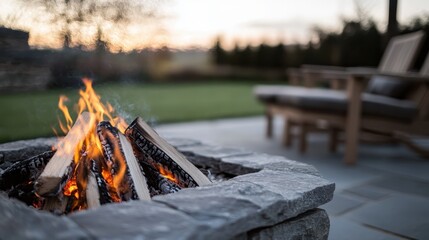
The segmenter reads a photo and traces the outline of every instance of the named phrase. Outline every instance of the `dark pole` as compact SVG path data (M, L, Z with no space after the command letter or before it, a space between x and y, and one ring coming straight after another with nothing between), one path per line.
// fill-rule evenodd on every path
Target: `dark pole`
M389 8L388 17L387 36L387 40L388 40L392 37L398 34L398 30L397 13L398 0L389 0Z

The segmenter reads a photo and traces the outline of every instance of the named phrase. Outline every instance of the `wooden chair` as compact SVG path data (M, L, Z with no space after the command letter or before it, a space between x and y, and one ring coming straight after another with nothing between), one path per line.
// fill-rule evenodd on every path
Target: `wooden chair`
M365 70L372 71L395 73L403 73L408 71L415 57L419 47L424 37L424 31L418 31L413 33L397 36L391 39L380 61L378 68L369 68L365 67ZM331 79L327 79L320 76L326 71L347 71L348 68L337 66L315 65L305 64L298 68L292 68L287 70L288 79L289 78L292 85L299 85L307 87L316 87L317 83L324 82L328 83L332 89L339 89L345 85L344 79L339 78Z
M344 71L325 69L308 68L303 72L316 76L320 79L342 80L347 79L348 92L330 90L308 89L296 87L260 86L255 89L256 94L266 105L267 127L267 137L272 135L272 115L280 115L285 116L289 124L286 124L283 136L285 145L290 144L290 130L291 122L301 127L300 142L300 150L305 152L306 140L306 133L309 127L320 121L327 122L330 127L330 149L336 149L339 130L346 129L346 150L345 161L349 164L356 163L357 146L361 129L391 135L395 129L404 132L412 132L419 128L421 133L426 131L421 129L423 125L427 127L426 117L427 87L424 76L429 72L429 60L427 60L419 75L410 75L400 74L410 67L423 36L421 32L396 37L392 39L383 57L378 70L365 68L349 68ZM404 79L418 82L419 88L415 88L402 100L375 94L362 93L366 82L374 75L390 78L398 78L401 83ZM402 113L409 114L418 114L415 116L399 116L394 113ZM377 107L387 108L378 112ZM402 62L398 61L398 57Z

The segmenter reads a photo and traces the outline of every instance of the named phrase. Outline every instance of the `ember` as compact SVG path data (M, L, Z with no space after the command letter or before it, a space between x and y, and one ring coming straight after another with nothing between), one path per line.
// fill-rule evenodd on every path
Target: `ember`
M62 214L85 209L98 207L102 204L134 200L147 200L156 195L177 192L182 188L193 187L207 184L211 181L193 165L181 154L164 140L149 126L139 117L127 127L125 120L119 116L115 116L115 109L108 103L104 104L95 92L89 79L82 79L86 89L79 91L80 98L75 107L79 117L74 122L68 108L65 104L67 96L60 96L58 106L64 116L64 122L59 121L60 130L66 135L51 151L15 164L5 171L0 177L0 189L8 191L17 191L26 188L26 202L38 208Z

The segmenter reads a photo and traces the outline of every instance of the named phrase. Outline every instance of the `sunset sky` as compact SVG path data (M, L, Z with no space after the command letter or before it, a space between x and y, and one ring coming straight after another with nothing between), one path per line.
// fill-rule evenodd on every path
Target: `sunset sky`
M159 11L161 18L150 21L133 21L125 26L111 26L106 22L105 37L110 41L115 49L129 50L146 47L159 47L165 45L174 48L208 48L212 46L217 36L222 36L226 47L232 47L236 42L242 45L247 44L258 44L262 42L275 44L281 41L285 43L307 42L312 36L312 27L317 26L331 30L339 30L341 25L341 18L352 18L356 16L356 1L372 17L379 23L380 30L384 30L387 17L387 0L304 0L298 1L282 0L163 0L161 1L151 1ZM35 47L49 47L57 48L62 45L55 33L59 28L49 23L38 8L30 8L25 4L16 0L0 0L0 21L5 22L7 26L30 31L30 44ZM398 19L400 23L406 23L416 16L429 15L429 0L399 0ZM96 26L86 26L78 28L82 31L79 41L84 44L90 44L96 32Z

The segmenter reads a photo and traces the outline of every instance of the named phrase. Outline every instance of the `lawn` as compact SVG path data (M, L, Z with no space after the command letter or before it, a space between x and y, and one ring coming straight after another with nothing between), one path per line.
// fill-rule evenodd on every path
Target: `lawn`
M189 121L255 115L262 113L262 107L256 101L252 95L252 83L241 82L237 83L225 82L204 82L206 83L158 84L143 84L129 85L111 84L94 86L95 90L101 96L103 101L108 101L115 107L120 114L130 121L137 116L141 116L148 121L160 123ZM1 94L0 99L0 142L53 135L52 127L57 126L57 116L61 116L57 106L59 94L67 95L70 100L67 104L70 110L76 101L78 93L78 89L65 89L63 90L49 90L41 92L30 92L10 94Z

